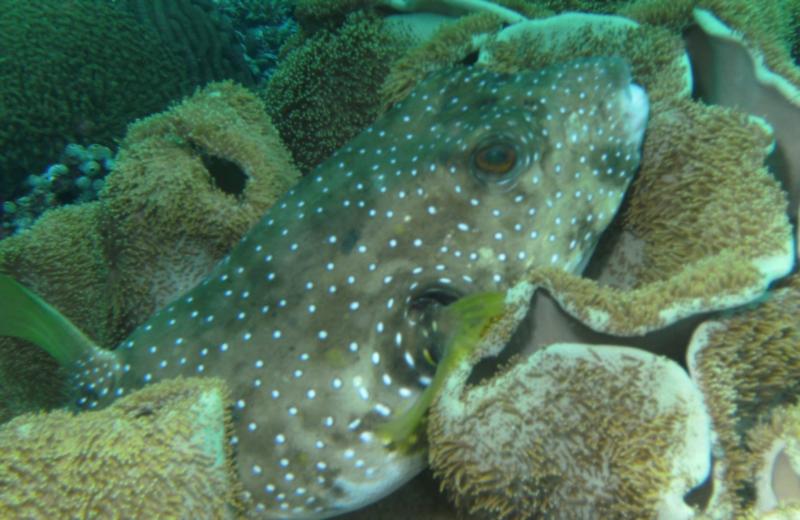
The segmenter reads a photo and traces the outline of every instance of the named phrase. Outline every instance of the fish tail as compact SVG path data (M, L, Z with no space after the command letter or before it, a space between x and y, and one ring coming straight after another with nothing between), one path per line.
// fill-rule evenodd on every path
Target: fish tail
M38 346L47 352L61 365L73 371L81 369L99 374L105 384L103 394L107 394L120 369L120 364L115 354L97 345L61 313L39 296L19 283L10 276L0 273L0 336L10 336L26 340ZM90 389L94 394L94 384L89 383Z
M387 444L394 444L398 450L408 452L418 443L420 429L425 423L425 415L434 398L441 389L447 376L453 372L480 344L493 323L502 317L505 311L505 292L483 292L469 295L444 308L441 317L449 321L451 333L447 339L443 357L438 365L433 381L408 410L377 428L377 435Z

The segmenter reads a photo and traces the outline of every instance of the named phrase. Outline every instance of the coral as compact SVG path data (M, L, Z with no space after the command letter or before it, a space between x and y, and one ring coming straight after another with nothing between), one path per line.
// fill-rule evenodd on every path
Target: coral
M664 2L643 0L624 2L556 1L533 3L541 9L570 10L622 15L643 23L640 34L630 33L626 53L634 65L658 72L659 88L648 85L648 92L653 100L684 90L674 84L682 80L681 75L665 73L665 63L645 58L669 56L669 45L662 45L669 35L676 41L681 33L687 32L687 50L691 57L696 91L699 97L710 103L737 108L764 118L775 129L776 149L770 156L769 165L789 191L791 213L795 214L800 202L800 156L794 143L794 130L800 123L800 68L793 62L791 53L800 40L795 33L800 8L795 1L786 0L757 4L743 0L719 0ZM398 62L389 77L386 100L391 103L399 100L425 73L463 58L478 46L500 56L500 60L537 68L543 59L548 63L561 60L544 51L555 40L562 39L565 27L560 27L558 38L552 38L555 32L523 45L515 38L510 46L493 48L491 37L487 43L482 42L488 29L471 30L474 41L462 33L459 45L450 45L449 60L438 60L431 50L436 48L438 36L427 42L428 52L420 52L422 47ZM585 25L578 39L562 49L571 58L614 46L619 35L599 33L587 34ZM529 30L526 26L547 23L541 19L518 23L499 33L497 42ZM642 77L641 71L634 71L637 79Z
M442 358L438 362L435 376L427 388L411 407L378 428L377 433L387 442L394 444L401 451L409 451L415 447L420 436L419 431L424 423L424 416L437 393L441 392L442 386L451 371L463 364L465 360L476 354L471 350L482 343L482 334L496 321L502 319L506 312L505 293L478 293L466 296L447 306L437 318L438 323L448 323L443 327L449 331L443 350Z
M232 17L248 24L255 24L278 25L284 22L291 14L292 6L290 0L232 0L219 5L219 9L227 13Z
M4 518L154 518L168 515L175 518L233 518L236 506L233 499L236 486L226 433L229 428L228 393L223 381L211 378L197 379L177 379L151 386L121 399L107 409L75 415L67 411L22 415L0 428L0 445L4 446L0 460L0 516Z
M291 14L292 9L289 0L236 0L217 5L219 9L232 20L233 28L239 36L245 51L244 58L256 78L256 82L260 86L267 82L277 66L280 48L298 31L298 24Z
M679 31L696 24L703 25L706 21L697 19L695 7L712 14L724 24L734 28L741 36L737 39L764 57L766 67L790 80L796 85L800 84L800 70L792 64L791 51L797 40L796 29L798 18L798 5L796 0L779 0L756 4L747 0L683 0L667 3L650 0L635 0L619 7L618 14L632 18L644 23L669 27Z
M760 3L754 3L747 0L676 0L669 2L657 0L607 1L600 2L595 0L537 0L536 3L558 12L573 11L607 14L615 14L633 19L644 24L665 27L676 33L682 33L694 25L693 12L696 8L712 12L725 23L735 28L753 48L757 48L764 53L770 67L777 72L784 74L779 69L791 64L786 58L797 43L796 29L800 8L795 0L778 0ZM796 77L797 72L795 67L790 67L785 70Z
M762 464L757 459L766 451L764 430L770 422L777 428L777 408L797 405L800 395L800 327L796 321L800 309L800 283L795 275L786 287L774 291L762 302L722 318L706 322L695 331L687 354L688 364L693 378L702 390L712 417L718 445L715 451L721 456L714 469L716 497L712 504L715 508L730 507L737 513L755 505L756 484L753 466Z
M150 27L158 34L164 44L183 57L193 83L200 85L213 81L233 79L245 84L253 83L253 77L245 63L241 47L235 40L234 32L228 20L221 15L214 3L209 0L117 0L116 3L125 11L130 13L145 26Z
M374 120L380 107L379 88L389 70L390 64L399 54L403 44L399 38L383 30L381 21L363 15L356 14L349 16L344 26L336 32L321 31L288 55L278 68L264 91L264 95L269 113L302 172L307 172Z
M478 51L480 36L497 31L502 27L501 19L491 14L481 13L464 17L452 23L441 26L429 39L413 47L393 64L381 88L381 106L388 107L404 99L420 80L430 73L465 60L471 54Z
M212 83L176 107L132 124L121 146L114 174L108 177L102 195L104 213L101 226L107 260L116 269L112 292L122 298L112 306L118 313L119 323L132 328L157 309L197 283L224 254L298 178L291 161L257 96L231 82Z
M691 314L743 304L761 295L772 281L787 274L793 267L795 255L791 229L786 213L786 198L778 183L762 165L770 145L771 133L762 122L728 109L700 105L689 101L675 101L670 106L654 107L645 142L642 166L622 215L616 240L594 267L593 280L548 270L531 274L531 281L548 289L565 310L596 330L621 335L636 335L665 326Z
M761 35L772 29L770 38L757 37L754 42L746 39L739 32L724 25L709 11L695 10L695 18L698 23L693 31L689 33L688 48L692 54L696 81L703 100L717 105L734 107L764 118L773 126L776 138L776 147L770 158L770 165L787 190L790 198L790 212L795 216L800 205L800 151L796 144L796 130L800 124L800 69L793 62L788 50L775 40L775 35L785 34L785 28L768 26L751 30Z
M639 350L624 347L559 344L546 347L524 360L516 360L498 374L476 386L454 383L434 401L429 420L429 457L434 473L462 511L488 518L687 518L691 511L682 496L705 479L710 468L710 427L700 393L677 363Z
M593 0L536 0L536 3L544 5L557 12L563 12L567 11L578 12L607 13L611 13L630 2L626 0L605 0L601 1Z
M432 71L473 59L480 65L502 72L535 69L581 57L601 55L620 55L631 63L635 80L645 87L652 102L688 96L691 89L691 73L684 53L681 39L663 28L642 26L623 17L574 14L553 16L522 22L501 30L501 19L485 14L472 15L444 25L428 39L411 50L395 63L383 87L384 104L388 106L403 99L416 83Z
M111 150L107 147L95 144L84 147L75 143L67 145L61 155L61 162L49 165L41 175L28 175L26 182L30 187L30 191L12 201L3 202L3 210L0 214L0 237L28 228L47 210L67 204L88 202L98 199L98 194L104 183L103 179L112 168L114 163Z
M700 312L741 305L762 296L771 282L793 269L795 252L784 191L764 165L775 135L769 123L730 109L706 106L686 100L687 90L674 82L677 78L685 85L685 75L666 72L680 62L664 59L649 67L644 53L629 55L637 81L645 84L654 104L641 171L613 233L588 270L594 280L548 270L531 272L531 283L548 288L566 311L599 331L626 335L643 334ZM724 357L737 369L719 363L701 381L712 388L713 396L703 387L714 417L714 429L721 429L722 459L715 468L713 511L716 518L747 513L754 495L754 477L750 474L743 435L777 403L795 400L800 391L795 386L796 334L781 327L789 327L789 316L797 315L793 305L777 303L775 309L785 308L786 320L769 326L757 325L770 317L753 317L741 330L764 336L751 342L746 354L737 347ZM445 479L443 486L460 499L462 508L481 511L493 517L510 511L524 516L534 510L499 495L483 496L484 485L495 489L524 481L520 475L509 471L513 461L502 447L480 452L485 446L463 445L467 435L492 437L493 420L511 408L520 412L519 424L532 419L543 428L558 428L562 421L528 410L519 411L521 399L489 405L487 399L464 411L465 398L446 407L435 403L431 413L431 457L435 471ZM514 70L514 63L537 64L550 57L542 50L553 39L520 45L518 39L504 47L503 36L527 31L527 22L509 28L480 44L479 62L485 57L490 66L504 65L500 70ZM479 464L493 457L503 461L485 473L473 473L470 481L464 465L450 465L452 453L461 454L479 451L474 460ZM635 31L654 34L652 56L675 56L673 38L662 28L643 27ZM624 37L597 35L580 35L590 51L624 42ZM437 455L436 425L449 420L453 428L452 443ZM503 374L466 390L464 395L487 395ZM596 384L589 393L592 404L605 402L597 397L609 384ZM514 359L505 374L534 364ZM745 345L747 341L719 338L714 343ZM638 41L632 38L626 46L638 53ZM652 499L638 504L653 508L657 501ZM791 107L783 109L787 118L793 117ZM451 387L441 396L459 394ZM570 376L570 381L584 381L580 376ZM549 489L550 482L541 482L541 489ZM570 55L581 48L572 44ZM519 455L517 447L507 453ZM515 433L515 440L528 435Z
M561 48L571 55L611 48L631 59L636 80L645 85L654 102L642 169L615 231L588 271L594 280L547 270L530 273L532 284L549 288L563 307L578 319L600 331L628 335L640 334L661 328L695 313L740 305L763 295L770 283L792 270L795 252L787 211L787 201L780 185L763 164L775 136L769 123L734 110L704 106L688 100L686 63L679 58L681 45L672 32L677 23L667 29L644 26L625 35L581 34ZM554 40L534 37L523 45L515 38L506 45L503 37L528 31L525 22L501 31L497 37L481 37L478 30L460 40L471 51L479 49L478 61L503 70L540 65L558 54L544 48ZM476 486L466 491L460 486L463 467L438 468L445 478L444 486L462 498L461 507L477 509L480 483L505 481L509 472L502 463L493 470L474 479ZM791 385L782 389L766 384L758 398L769 402L799 393ZM488 503L489 517L519 505L499 499ZM401 59L397 65L409 63L409 70L424 70L427 61L422 53L414 60ZM488 415L484 408L462 411L460 402L451 406L460 412L459 418L466 424L472 413ZM476 419L463 428L492 428L489 418ZM764 382L782 378L783 369L760 375ZM502 448L493 453L484 452L475 459L502 458ZM435 406L431 413L432 422L443 420L437 415L448 413ZM453 435L455 450L464 448L461 435ZM484 381L473 392L478 395L493 383ZM413 85L417 78L411 74L405 84ZM541 420L539 411L525 415ZM745 377L716 375L725 380ZM647 63L650 56L660 56L658 61ZM403 98L403 88L398 88L396 98ZM776 360L786 356L776 351ZM519 370L517 360L510 370ZM441 395L452 395L452 387Z
M30 229L0 242L0 270L9 273L52 303L99 344L110 348L127 335L131 329L159 307L199 281L283 192L299 177L257 97L243 87L227 82L211 84L169 111L134 123L124 141L114 171L110 174L98 201L48 212ZM51 361L36 348L10 338L0 338L0 420L28 407L51 406L64 398L60 390L62 379Z
M353 13L362 10L370 10L376 5L378 0L296 0L294 13L301 27L310 34L316 32L321 29L332 30L342 25L347 17Z
M537 69L555 63L560 63L580 57L589 57L599 55L612 55L624 57L631 65L634 81L646 89L651 106L669 100L685 98L690 95L692 86L691 71L680 37L663 28L639 24L625 17L580 13L569 13L522 22L506 28L482 42L477 63L497 70L507 72L529 69Z
M482 12L491 13L503 20L503 22L511 24L517 23L525 20L525 17L518 13L501 5L501 2L495 2L487 0L383 0L379 3L388 7L402 11L439 11L450 14L462 14L476 12Z
M0 47L4 50L0 64L0 103L4 124L0 126L0 170L4 171L0 185L0 198L7 200L21 194L14 191L27 174L40 171L56 158L67 143L113 145L114 138L121 136L129 121L164 108L168 102L183 95L189 88L187 70L176 55L162 46L157 36L108 4L91 0L44 0L33 2L19 2L15 0L0 0Z
M770 166L789 191L791 213L796 213L800 200L800 153L795 145L795 130L800 123L800 69L792 56L798 45L797 27L800 7L796 0L780 0L756 3L745 0L683 0L668 2L637 0L620 7L618 13L644 23L668 28L677 34L684 33L696 83L696 94L706 102L737 108L765 118L775 129L777 146L770 158Z
M756 494L756 503L754 508L758 514L778 512L782 514L794 513L796 515L800 513L800 403L789 406L784 406L774 410L770 420L748 432L747 439L747 449L751 453L750 478L755 482Z

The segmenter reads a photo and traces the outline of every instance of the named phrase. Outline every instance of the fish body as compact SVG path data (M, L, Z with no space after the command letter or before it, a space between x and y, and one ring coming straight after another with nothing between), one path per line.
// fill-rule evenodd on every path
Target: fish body
M429 384L434 373L430 331L421 316L426 305L444 305L474 292L503 290L533 266L546 265L579 272L620 203L637 165L648 108L644 90L632 84L628 66L618 58L595 58L538 70L505 75L468 67L436 73L420 83L410 95L290 190L257 224L203 282L153 316L116 349L100 370L97 359L84 361L77 383L87 391L80 405L93 408L148 384L178 376L216 376L227 380L233 396L233 448L249 516L259 518L325 518L363 506L393 491L425 466L422 450L403 451L380 441L375 429L409 408Z

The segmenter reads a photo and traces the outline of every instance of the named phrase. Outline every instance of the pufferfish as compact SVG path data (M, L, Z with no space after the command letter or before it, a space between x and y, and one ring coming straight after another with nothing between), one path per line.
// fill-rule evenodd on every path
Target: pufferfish
M326 518L364 506L388 494L424 468L422 448L404 449L380 432L406 415L433 380L437 361L446 355L441 330L434 334L436 312L504 290L533 266L553 266L573 272L581 271L606 226L614 216L640 160L640 150L649 110L645 90L632 83L629 66L619 57L597 57L510 75L467 67L438 72L423 80L407 97L311 173L279 200L200 284L158 312L112 351L98 348L60 317L40 320L36 327L52 327L53 342L41 339L49 334L27 334L73 371L80 408L96 408L147 384L178 376L213 376L225 379L232 393L234 433L230 439L248 518ZM6 279L1 292L10 298L36 297ZM24 336L19 324L3 319L0 334Z

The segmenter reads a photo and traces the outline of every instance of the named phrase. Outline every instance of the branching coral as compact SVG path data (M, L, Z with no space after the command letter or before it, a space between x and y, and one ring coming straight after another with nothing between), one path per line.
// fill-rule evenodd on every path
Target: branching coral
M120 400L106 410L75 415L66 411L22 415L0 428L0 516L4 518L154 518L166 515L176 518L233 518L235 510L234 496L236 488L226 433L230 419L226 410L229 398L223 382L216 379L177 379L149 387Z
M31 188L28 192L14 200L5 201L0 212L0 238L17 231L28 228L46 211L66 204L87 202L96 200L104 183L103 179L114 166L113 154L110 148L100 145L90 145L86 147L73 143L67 145L61 155L60 162L49 165L45 171L38 175L29 175L24 182Z

